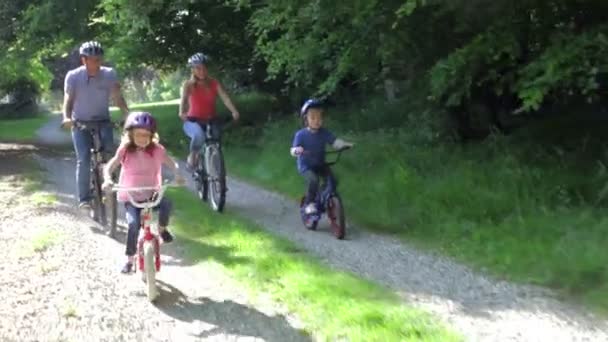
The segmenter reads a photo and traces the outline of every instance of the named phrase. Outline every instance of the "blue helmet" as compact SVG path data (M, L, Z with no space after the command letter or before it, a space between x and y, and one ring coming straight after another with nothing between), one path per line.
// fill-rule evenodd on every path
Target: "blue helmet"
M319 108L323 107L323 102L317 99L308 99L303 105L301 108L300 113L300 117L304 117L307 113L310 108Z

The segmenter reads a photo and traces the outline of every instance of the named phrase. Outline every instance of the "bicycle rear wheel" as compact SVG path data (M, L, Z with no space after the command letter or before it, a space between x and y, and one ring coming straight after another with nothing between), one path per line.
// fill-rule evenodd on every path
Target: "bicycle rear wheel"
M206 169L209 175L209 184L210 200L212 209L218 212L222 212L225 206L226 184L226 175L223 155L220 148L216 145L211 145L206 148L205 155L206 163Z
M334 235L337 239L344 239L346 230L344 209L342 203L341 199L337 194L330 197L328 203L328 217L330 221L331 228Z
M144 251L144 279L146 283L147 296L150 302L154 301L158 297L158 293L156 285L156 277L155 254L154 244L149 241L145 241L143 245Z
M115 238L116 231L117 225L117 197L115 192L105 194L106 209L109 213L109 220L108 224L110 229L109 233L110 237Z

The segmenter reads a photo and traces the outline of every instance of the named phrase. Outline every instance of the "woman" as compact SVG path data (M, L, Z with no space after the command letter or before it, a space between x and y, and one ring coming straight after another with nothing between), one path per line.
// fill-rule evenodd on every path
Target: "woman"
M219 81L209 76L207 68L208 57L202 53L196 53L188 59L188 64L192 70L192 77L183 84L182 88L179 115L183 122L183 130L190 139L190 152L187 159L188 166L193 169L197 163L197 157L204 142L204 129L207 124L213 125L212 130L215 134L220 135L219 128L213 121L217 116L215 103L218 94L225 105L231 112L234 120L238 120L240 115L226 92Z

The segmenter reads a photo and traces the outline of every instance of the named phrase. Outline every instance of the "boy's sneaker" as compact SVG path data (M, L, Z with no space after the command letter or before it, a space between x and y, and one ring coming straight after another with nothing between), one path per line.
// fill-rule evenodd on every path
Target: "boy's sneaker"
M160 234L162 239L164 243L169 243L173 241L173 237L171 233L167 230L165 230Z
M318 211L317 210L315 203L309 203L305 208L305 213L309 215L314 214Z
M131 273L133 269L133 263L131 262L127 262L123 267L121 271L121 273L126 274Z

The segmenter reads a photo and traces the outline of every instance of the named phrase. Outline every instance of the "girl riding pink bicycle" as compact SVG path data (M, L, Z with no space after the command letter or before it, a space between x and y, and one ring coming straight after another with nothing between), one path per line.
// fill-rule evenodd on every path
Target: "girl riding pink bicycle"
M179 173L179 166L166 152L165 148L160 144L156 128L156 121L150 113L144 112L133 112L127 118L124 128L123 140L115 155L104 168L104 189L112 188L111 173L121 164L121 170L119 178L119 186L125 188L148 187L155 187L160 188L162 184L162 177L161 173L163 164L169 167L175 176L176 183L183 184L184 180ZM133 271L139 231L141 224L140 219L141 209L129 203L129 195L123 191L118 191L118 201L124 203L126 211L126 218L128 225L128 231L126 245L127 262L122 269L122 273L129 273ZM171 208L171 201L167 198L163 198L155 208L159 213L159 233L165 243L171 242L173 238L167 227L169 223ZM130 194L134 200L142 202L149 201L155 190L147 190Z

